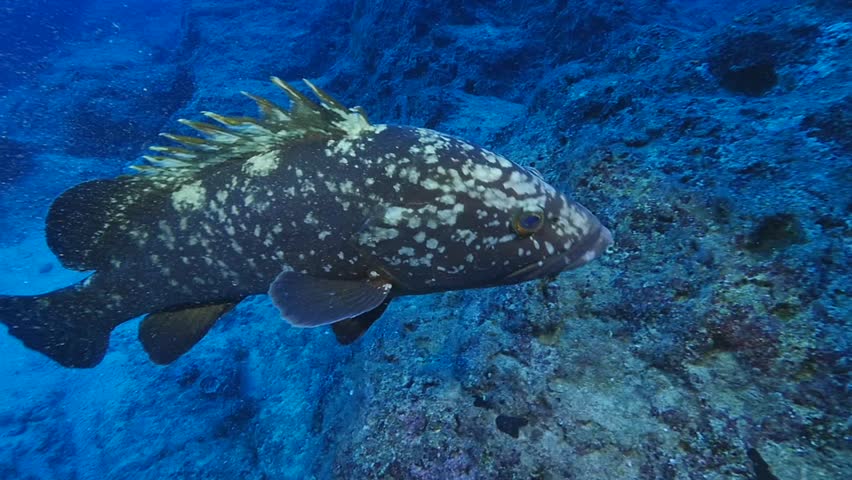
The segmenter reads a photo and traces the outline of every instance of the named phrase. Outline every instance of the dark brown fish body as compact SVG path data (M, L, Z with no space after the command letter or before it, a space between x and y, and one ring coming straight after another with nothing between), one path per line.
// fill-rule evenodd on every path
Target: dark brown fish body
M278 82L295 102L289 113L255 96L265 116L260 120L227 118L208 114L226 127L184 122L206 134L206 140L169 136L189 148L154 148L165 156L148 158L157 168L143 168L143 174L85 183L70 190L55 201L47 220L48 243L66 267L95 273L78 285L37 297L0 297L0 318L25 344L68 366L95 366L104 355L110 330L120 323L146 313L139 336L154 361L168 363L186 351L206 333L215 320L247 296L269 292L284 317L297 327L332 324L339 339L346 344L362 334L395 296L517 283L579 266L599 255L612 241L608 231L583 207L566 199L534 173L491 152L430 130L369 124L359 111L345 109L316 88L323 105L316 105L282 82Z

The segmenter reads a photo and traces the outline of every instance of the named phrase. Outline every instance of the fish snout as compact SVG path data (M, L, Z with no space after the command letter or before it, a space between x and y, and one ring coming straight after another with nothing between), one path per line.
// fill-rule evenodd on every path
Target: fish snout
M553 255L543 260L525 266L509 274L504 280L508 283L515 283L527 281L547 276L557 275L561 272L582 266L601 256L613 242L612 232L605 227L599 226L597 231L585 236L581 243L564 252Z
M592 249L595 253L594 259L600 256L613 244L613 237L611 232L607 227L601 226L597 239Z
M566 261L567 265L564 269L568 270L578 268L601 256L605 252L607 248L613 244L613 237L611 231L604 226L600 226L597 234L591 235L589 239L582 244L582 248L574 255L566 256Z

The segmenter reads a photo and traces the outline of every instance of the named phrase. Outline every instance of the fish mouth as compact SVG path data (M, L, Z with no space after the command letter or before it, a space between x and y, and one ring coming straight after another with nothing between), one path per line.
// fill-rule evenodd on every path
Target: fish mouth
M563 271L578 268L599 257L613 242L612 234L606 227L600 226L597 232L586 236L582 242L571 246L569 250L548 257L543 260L525 266L509 274L505 279L510 282L517 283L557 274Z

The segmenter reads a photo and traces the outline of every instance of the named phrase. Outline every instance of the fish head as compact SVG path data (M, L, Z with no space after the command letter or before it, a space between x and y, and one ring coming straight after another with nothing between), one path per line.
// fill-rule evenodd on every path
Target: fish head
M512 218L511 227L515 238L496 247L496 253L501 257L510 259L508 263L500 270L498 283L503 284L512 284L555 275L563 271L578 268L601 256L613 242L612 234L591 212L579 203L570 200L563 194L553 192L547 197L541 210L526 210L517 212Z
M459 230L469 229L477 232L478 241L473 241L467 247L473 268L466 279L467 285L487 286L513 284L556 275L563 271L578 268L601 256L613 241L611 232L586 208L549 185L536 170L522 167L498 156L497 162L502 173L498 180L483 179L473 188L480 193L465 198L472 215L460 216L456 225ZM450 237L459 235L451 232Z
M398 292L419 293L512 284L554 275L562 271L579 267L600 256L612 242L612 235L591 212L552 187L535 170L526 168L491 152L450 137L420 130L418 148L427 151L411 187L402 189L404 201L386 208L380 216L359 233L359 243L392 281Z

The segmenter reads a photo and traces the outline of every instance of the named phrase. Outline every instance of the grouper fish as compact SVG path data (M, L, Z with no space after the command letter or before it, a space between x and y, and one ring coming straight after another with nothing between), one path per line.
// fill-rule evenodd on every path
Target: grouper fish
M23 344L68 367L94 367L107 352L110 333L117 325L142 315L138 336L151 360L162 365L174 361L198 342L219 318L248 296L267 293L287 323L299 327L330 326L341 344L354 342L380 317L394 297L512 284L550 276L585 264L600 255L613 241L610 233L593 214L546 183L539 174L471 143L428 129L370 123L361 108L347 108L308 81L304 81L319 100L313 100L276 77L271 80L287 94L292 105L287 110L262 97L243 92L259 105L259 117L228 117L204 111L213 122L179 121L201 133L198 137L164 134L175 145L150 147L154 152L133 174L82 183L61 194L52 205L46 219L46 240L65 268L93 273L80 283L38 296L0 296L0 319Z

